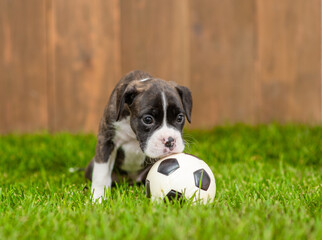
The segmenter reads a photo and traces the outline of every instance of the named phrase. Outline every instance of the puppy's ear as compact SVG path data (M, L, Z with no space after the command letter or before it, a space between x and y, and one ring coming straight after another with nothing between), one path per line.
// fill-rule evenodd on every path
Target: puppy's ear
M179 94L180 95L183 106L185 113L187 119L189 123L191 123L191 119L192 105L193 104L192 99L191 91L186 87L182 86L176 86L176 89Z
M126 88L118 102L117 107L117 116L116 121L119 121L120 118L126 103L129 107L133 102L138 93L137 89L133 86L132 87L128 87Z

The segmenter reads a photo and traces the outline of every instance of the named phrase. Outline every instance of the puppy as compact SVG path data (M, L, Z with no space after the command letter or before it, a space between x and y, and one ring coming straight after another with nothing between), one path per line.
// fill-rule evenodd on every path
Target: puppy
M133 71L122 78L118 83L112 93L99 125L99 130L97 138L96 154L85 170L85 177L92 180L92 185L91 190L93 194L93 201L97 200L101 201L105 196L106 192L111 186L112 182L125 178L132 182L139 182L145 180L148 170L156 160L173 153L181 153L184 149L184 141L182 137L182 132L186 119L191 123L192 98L190 90L186 87L180 86L173 82L169 82L155 78L143 71Z

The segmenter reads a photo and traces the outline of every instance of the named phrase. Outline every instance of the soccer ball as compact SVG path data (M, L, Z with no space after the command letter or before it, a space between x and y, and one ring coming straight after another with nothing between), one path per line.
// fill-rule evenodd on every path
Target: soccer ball
M199 202L204 203L211 202L214 200L216 192L216 185L214 176L208 165L203 161L195 156L183 153L179 153L168 156L158 161L153 165L148 174L146 180L146 195L153 201L157 201L164 200L166 196L170 201L187 199L193 202Z

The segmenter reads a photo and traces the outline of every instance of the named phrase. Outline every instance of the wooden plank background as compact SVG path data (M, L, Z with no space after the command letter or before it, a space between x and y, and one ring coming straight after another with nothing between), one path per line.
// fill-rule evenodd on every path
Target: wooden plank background
M27 132L42 129L48 128L48 113L46 71L46 24L45 3L41 0L23 1L25 0L5 1L0 0L0 5L0 95L0 115L0 133L15 131Z
M191 128L207 128L220 124L242 122L253 124L276 121L283 122L298 122L312 124L322 124L321 37L321 0L315 0L249 0L245 1L233 0L166 0L162 1L152 0L44 0L0 0L0 133L47 131L96 132L103 109L115 84L123 74L135 69L145 70L158 77L175 81L191 88L194 100Z

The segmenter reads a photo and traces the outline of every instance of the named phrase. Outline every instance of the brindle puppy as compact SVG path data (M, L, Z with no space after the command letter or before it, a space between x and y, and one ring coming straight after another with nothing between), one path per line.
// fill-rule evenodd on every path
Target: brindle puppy
M180 86L173 82L169 82L155 78L145 72L139 71L133 71L122 78L116 86L105 109L99 126L99 130L97 138L96 154L88 166L84 175L92 181L92 185L93 199L101 201L101 197L105 197L106 190L111 186L112 182L118 180L117 176L126 175L130 181L144 181L149 168L155 160L170 154L184 151L184 142L182 138L182 132L185 122L185 117L190 124L191 119L192 103L192 98L190 90L186 87Z

